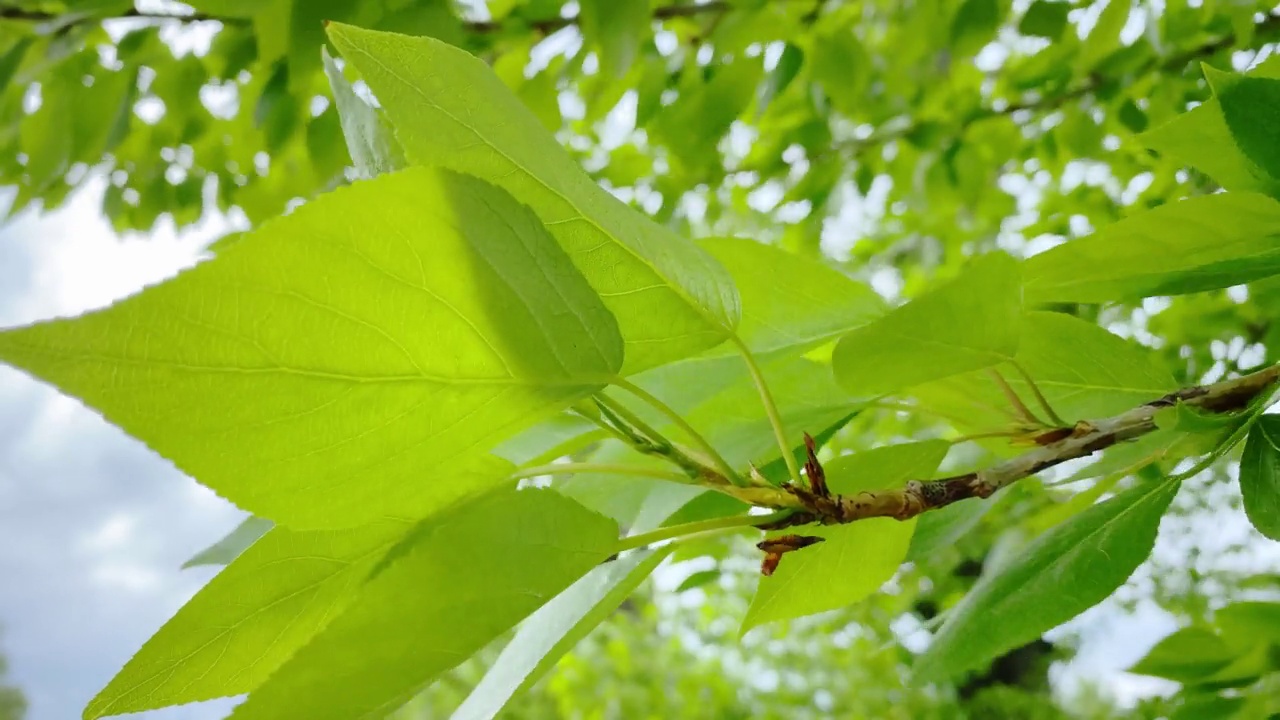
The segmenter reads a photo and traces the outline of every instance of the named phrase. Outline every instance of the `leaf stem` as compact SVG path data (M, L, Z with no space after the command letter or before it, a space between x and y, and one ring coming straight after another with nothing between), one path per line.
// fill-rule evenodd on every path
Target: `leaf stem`
M1025 404L997 369L991 368L987 371L998 386L1020 418L1034 427L1046 427L1046 423L1038 418Z
M647 436L649 440L656 444L671 445L672 443L660 433L622 403L602 392L595 395L596 400L607 407L607 410Z
M792 482L797 485L802 484L798 467L790 445L787 440L779 412L764 377L750 350L740 338L734 335L732 341L739 351L745 362L759 393L766 415L773 430L778 446Z
M627 475L653 478L688 484L691 480L686 474L634 465L595 463L552 463L521 468L511 475L510 479L517 480L549 475L558 475L588 473Z
M785 510L767 514L753 515L739 515L671 526L621 538L615 548L616 553L647 546L659 542L696 535L715 533L734 529L754 527L778 521L790 515L793 511Z
M1041 391L1028 371L1019 363L1015 360L1010 360L1011 364L1023 378L1050 420L1060 427L1069 427L1071 424L1062 419L1054 410L1046 397Z
M617 378L612 382L617 386L629 392L656 409L669 419L678 427L702 450L729 482L740 487L746 487L746 483L711 444L678 413L658 398L642 388L622 378Z

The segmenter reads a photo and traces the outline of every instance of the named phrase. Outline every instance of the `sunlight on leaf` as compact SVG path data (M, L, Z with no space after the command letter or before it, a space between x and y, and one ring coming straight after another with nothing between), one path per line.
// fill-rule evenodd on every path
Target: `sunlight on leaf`
M90 719L245 693L255 689L347 607L370 572L394 543L402 538L410 526L404 523L387 522L348 530L295 532L282 528L273 529L229 565L168 621L85 708L84 717Z
M548 490L521 490L494 494L425 523L396 548L390 561L365 584L348 608L288 661L231 714L235 720L293 717L324 720L380 716L397 708L442 673L456 666L577 581L610 554L617 539L616 523Z
M835 347L832 363L838 382L850 391L864 397L897 392L919 384L976 369L989 367L1012 357L1017 350L1022 294L1019 263L1004 253L992 253L977 259L955 279L918 297L881 318L844 336Z
M452 716L452 720L479 720L497 717L512 699L547 674L566 653L612 613L665 559L672 549L668 546L662 549L636 551L605 565L600 565L529 617L520 627L479 683Z
M1158 295L1176 295L1226 287L1280 273L1280 202L1258 193L1239 192L1198 196L1162 205L1103 227L1092 235L1056 247L1026 260L1025 279L1028 302L1112 302Z
M78 397L200 481L252 513L297 528L351 526L383 517L418 518L502 482L510 465L483 453L495 443L603 386L621 365L621 343L611 315L532 214L499 189L472 178L418 167L343 188L255 231L204 264L101 311L0 333L0 358Z
M742 625L742 633L765 623L805 616L850 605L872 594L891 578L906 557L915 525L914 519L903 522L890 518L874 518L842 526L806 527L794 532L826 538L824 542L786 555L773 575L762 578ZM890 445L836 458L825 466L829 487L833 493L852 494L861 491L901 487L909 480L930 478L946 455L950 444L940 439L914 443Z
M347 60L356 66L377 96L412 164L432 164L470 173L507 189L536 212L617 317L626 344L625 372L629 374L688 356L721 343L730 336L739 319L738 294L726 271L700 248L617 200L595 184L525 106L502 83L485 63L464 51L433 39L377 32L331 22L328 34Z

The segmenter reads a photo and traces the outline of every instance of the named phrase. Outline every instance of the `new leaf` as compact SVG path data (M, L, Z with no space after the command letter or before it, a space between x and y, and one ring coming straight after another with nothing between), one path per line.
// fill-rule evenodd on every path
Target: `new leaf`
M493 185L444 171L415 168L355 184L314 201L246 236L195 268L102 311L0 333L0 358L76 396L206 485L257 515L297 528L351 526L386 516L416 518L493 487L507 474L509 465L484 453L497 442L599 388L621 367L622 346L612 316L531 212Z

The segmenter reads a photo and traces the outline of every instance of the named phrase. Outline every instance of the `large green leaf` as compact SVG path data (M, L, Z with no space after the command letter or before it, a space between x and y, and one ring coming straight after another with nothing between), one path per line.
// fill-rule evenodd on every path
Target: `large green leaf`
M494 494L427 522L413 533L369 581L347 609L258 688L231 715L237 720L296 718L319 720L380 717L400 706L438 676L462 662L571 585L610 554L617 541L617 524L550 490L522 490Z
M1280 540L1280 417L1273 415L1262 415L1250 430L1240 461L1239 479L1245 512L1252 523L1262 534L1274 540Z
M223 249L216 258L102 311L0 333L0 357L78 397L202 482L255 514L298 528L351 526L382 517L418 517L493 486L509 471L506 463L483 453L495 443L603 386L621 365L621 342L607 310L534 216L503 191L473 178L421 167L354 184L300 208Z
M89 719L245 693L255 689L347 607L363 582L390 547L410 529L406 523L387 522L345 530L296 532L276 527L223 570L154 635L103 690L85 707L84 718Z
M1151 552L1160 521L1179 485L1166 479L1136 486L1084 511L1035 539L992 573L985 574L954 609L916 665L915 674L922 679L948 678L983 665L1009 650L1033 640L1106 598L1132 574Z
M530 687L554 667L556 662L605 619L661 564L672 548L668 546L662 549L633 552L613 562L599 566L537 611L524 622L479 683L452 716L452 720L477 720L497 717L514 696Z
M406 166L402 151L395 138L393 132L376 109L359 97L326 48L323 52L324 70L329 81L347 147L356 169L362 177L367 178L401 169Z
M370 31L331 22L329 36L376 93L410 161L464 171L500 185L531 206L576 263L616 317L626 343L625 371L632 373L695 354L727 339L732 333L739 316L738 295L725 269L698 247L631 209L596 185L482 60L437 40Z
M861 396L893 393L915 385L996 364L1012 357L1017 349L1022 295L1019 263L1001 252L979 258L957 278L905 304L885 316L844 336L837 345L831 362L840 385Z
M907 554L915 524L915 519L902 522L889 518L872 518L847 525L806 527L794 532L826 538L824 542L784 556L773 575L762 578L743 622L743 632L761 624L804 616L848 606L869 596L892 577ZM885 446L859 453L841 456L826 465L828 485L832 492L843 494L898 487L913 479L926 479L932 476L951 445L940 439L920 442Z
M1239 192L1194 197L1140 213L1105 227L1087 238L1073 240L1026 260L1025 277L1027 302L1110 302L1136 299L1148 296L1184 294L1225 287L1280 273L1280 202L1258 193Z
M883 299L868 286L857 282L821 262L751 240L736 238L709 238L697 242L727 269L739 290L741 298L741 320L737 332L742 340L757 356L808 348L836 338L879 317L886 309Z
M1154 351L1119 337L1092 323L1061 313L1031 311L1022 318L1019 348L1013 358L1030 376L1056 413L1069 422L1106 417L1155 399L1176 388L1177 384ZM927 409L952 420L964 429L991 430L1009 424L1011 405L995 380L985 371L967 373L916 388L911 392ZM1043 415L1034 394L1022 374L1011 368L1000 368L1002 375L1026 406Z
M242 521L233 531L217 542L193 556L182 565L182 569L205 565L227 565L275 526L270 520L251 516Z

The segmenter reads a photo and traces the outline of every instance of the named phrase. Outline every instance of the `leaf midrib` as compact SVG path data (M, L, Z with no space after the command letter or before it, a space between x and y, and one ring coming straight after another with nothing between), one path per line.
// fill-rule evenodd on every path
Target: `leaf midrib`
M584 375L571 378L539 379L511 377L451 377L425 373L402 375L360 375L307 368L285 366L265 367L242 367L230 365L196 365L167 360L147 359L111 355L103 353L63 353L14 342L0 344L19 349L28 354L54 359L92 361L121 365L132 365L152 369L159 368L196 373L258 375L282 374L356 384L428 383L446 385L549 387L579 387L610 384L617 379L616 375Z

